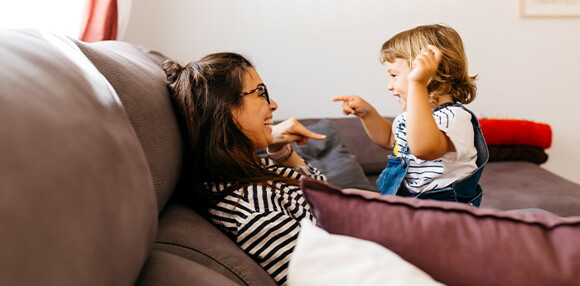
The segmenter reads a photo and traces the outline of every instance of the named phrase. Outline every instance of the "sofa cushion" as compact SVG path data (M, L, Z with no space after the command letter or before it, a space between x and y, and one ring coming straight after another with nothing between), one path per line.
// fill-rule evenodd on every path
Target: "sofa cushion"
M330 233L351 236L376 242L393 251L440 282L449 285L575 285L580 279L578 264L580 260L580 245L577 241L580 236L580 217L564 219L548 212L515 211L503 212L494 209L478 208L463 204L394 196L383 196L358 190L341 190L326 184L304 179L301 183L302 189L321 227Z
M157 225L156 200L146 160L137 137L115 95L98 72L74 45L65 38L30 30L24 31L0 30L0 56L2 63L0 70L0 170L0 222L0 285L130 285L134 282L150 251Z
M371 140L366 133L359 119L354 117L346 117L342 118L332 118L326 119L333 122L342 141L354 156L366 175L378 175L387 165L387 158L391 151L382 148L373 142ZM305 125L313 124L319 121L319 119L299 119Z
M544 149L538 147L526 145L492 145L488 146L489 154L489 162L498 161L525 161L534 163L538 165L547 162L548 156Z
M221 274L203 265L179 256L163 251L154 250L151 254L146 264L143 269L138 282L134 285L143 286L156 286L160 285L167 286L189 286L193 285L216 286L235 286L240 285L230 280Z
M316 123L306 126L310 130L327 136L326 140L310 140L306 145L294 145L297 152L307 161L327 176L328 182L334 185L345 188L374 189L367 179L363 170L357 162L355 157L344 144L334 123L328 119L322 119Z
M492 207L503 210L508 210L528 208L538 208L550 211L560 216L566 217L571 216L580 216L580 185L562 178L533 163L520 161L514 162L491 162L487 164L481 178L480 183L483 188L483 192L482 207Z
M521 145L534 146L542 149L546 149L550 147L552 142L552 131L550 125L543 123L535 122L526 120L510 119L493 119L483 118L479 120L483 134L489 146L498 145Z
M158 54L154 57L128 43L117 41L106 41L94 43L87 43L78 41L77 45L107 79L120 97L131 123L139 138L147 159L155 187L159 212L163 208L173 191L180 173L181 167L182 149L180 133L170 99L166 83L166 76L159 64L152 59L159 58Z
M264 285L277 285L274 281L265 271L222 232L188 207L178 204L169 204L161 214L157 241L155 245L155 249L183 257L207 267L223 275L233 281L241 285L259 286Z

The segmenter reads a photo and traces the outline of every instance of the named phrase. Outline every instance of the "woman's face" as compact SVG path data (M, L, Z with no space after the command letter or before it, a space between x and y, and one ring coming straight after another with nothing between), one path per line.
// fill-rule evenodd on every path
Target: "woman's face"
M241 106L232 108L232 114L237 125L240 129L254 144L256 150L265 148L271 144L273 140L271 125L273 121L272 113L278 108L277 103L270 98L270 103L267 102L265 85L263 89L259 89L251 93L243 95L243 102ZM256 89L263 85L262 79L253 68L248 68L244 76L243 89L243 94Z

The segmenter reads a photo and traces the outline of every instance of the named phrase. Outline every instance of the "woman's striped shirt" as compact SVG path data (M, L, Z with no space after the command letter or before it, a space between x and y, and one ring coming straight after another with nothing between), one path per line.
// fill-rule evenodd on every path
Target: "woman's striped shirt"
M305 218L317 222L303 196L302 190L297 186L277 182L274 189L268 186L257 184L238 189L225 197L209 210L210 217L213 223L232 238L240 247L264 268L279 285L285 285L288 266L300 229L300 221ZM304 174L317 180L326 181L326 177L312 166L292 168L278 165L272 160L263 158L262 162L265 168L283 176L298 179ZM228 184L213 185L213 191L223 191Z

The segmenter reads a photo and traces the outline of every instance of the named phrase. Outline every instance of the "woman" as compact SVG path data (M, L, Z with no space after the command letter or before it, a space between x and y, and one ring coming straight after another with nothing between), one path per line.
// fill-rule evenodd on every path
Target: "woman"
M274 126L272 114L277 108L276 102L270 98L265 85L249 61L240 55L232 53L220 53L209 55L196 62L192 62L183 67L172 61L165 61L164 66L172 93L172 98L187 140L185 171L190 182L187 197L216 225L233 239L240 247L263 267L279 285L286 284L287 266L300 229L299 221L303 219L315 220L299 186L299 179L304 175L325 181L324 175L301 159L288 143L304 144L311 138L324 140L325 136L311 132L293 118ZM267 148L266 157L258 157L256 151Z

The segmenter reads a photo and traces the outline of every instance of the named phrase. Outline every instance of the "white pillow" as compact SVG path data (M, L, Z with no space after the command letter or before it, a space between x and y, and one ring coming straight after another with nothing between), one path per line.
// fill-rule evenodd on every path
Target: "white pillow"
M341 235L333 235L314 225L311 221L304 219L301 223L301 230L289 265L288 276L288 286L325 285L405 285L443 285L393 252L373 242Z

